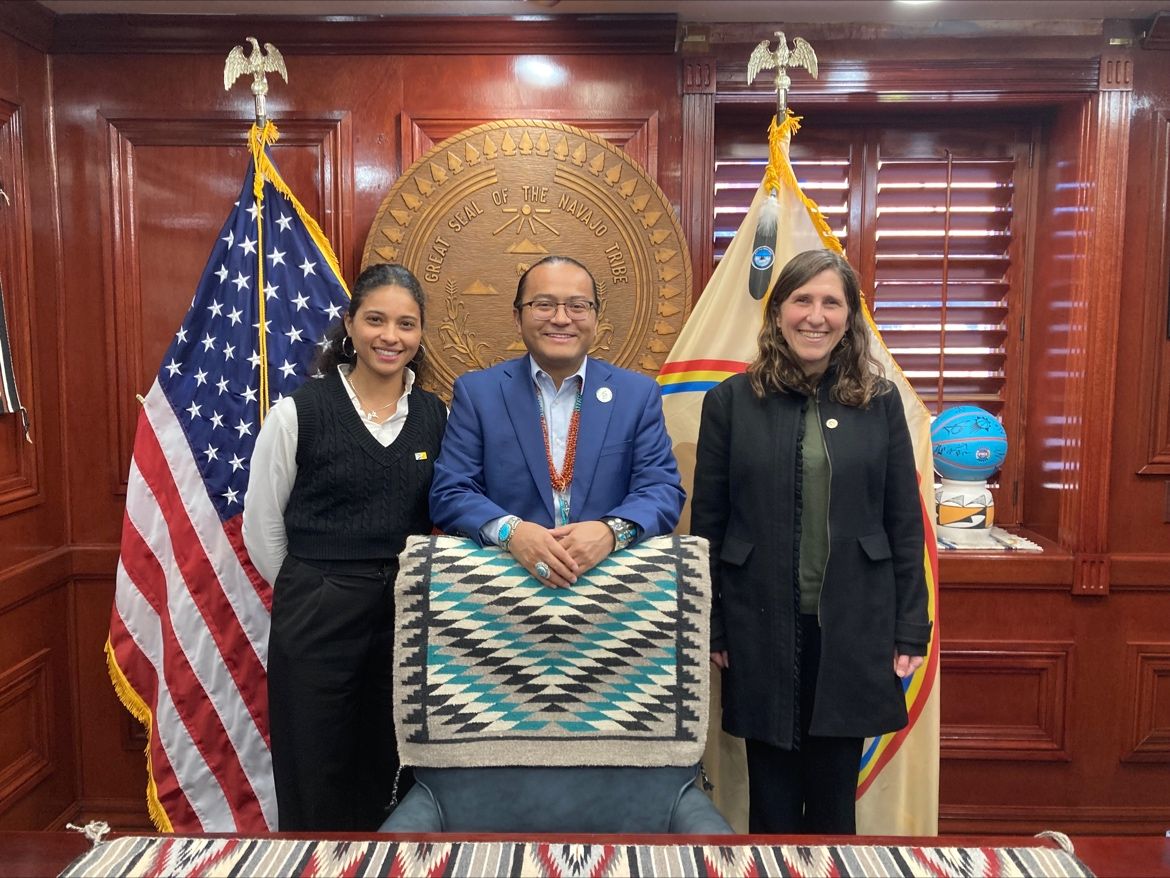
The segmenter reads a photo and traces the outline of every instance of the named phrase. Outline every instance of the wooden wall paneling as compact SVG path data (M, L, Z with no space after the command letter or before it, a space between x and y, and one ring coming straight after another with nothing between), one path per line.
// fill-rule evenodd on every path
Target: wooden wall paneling
M75 673L78 693L77 724L85 733L80 737L81 779L78 803L79 819L104 819L117 829L153 831L146 805L146 741L142 727L119 702L108 674L103 648L109 631L109 622L115 587L112 575L118 552L112 547L91 550L74 559L73 599L74 607L72 637L76 645Z
M561 111L535 113L523 110L509 111L505 108L493 110L492 119L479 116L441 117L426 115L413 115L405 110L400 113L401 157L403 172L434 146L465 130L488 122L509 119L537 118L572 125L602 138L626 151L655 179L658 171L658 111L650 111L642 116L626 118L608 116L595 118L583 117Z
M1087 209L1082 195L1089 186L1081 158L1089 126L1090 96L1056 107L1044 151L1047 161L1039 187L1035 227L1037 259L1034 266L1027 320L1026 368L1029 385L1027 408L1025 412L1024 457L1028 464L1022 473L1021 514L1029 529L1053 541L1059 540L1063 496L1069 490L1065 460L1068 428L1069 360L1072 341L1070 334L1075 254L1084 249L1085 224L1079 219Z
M1128 166L1131 96L1133 85L1132 61L1127 54L1106 54L1101 57L1100 82L1083 157L1086 164L1081 179L1093 181L1084 191L1082 221L1084 225L1074 271L1070 317L1069 407L1066 413L1065 478L1070 488L1062 494L1060 542L1075 550L1073 594L1098 595L1109 593L1108 527L1109 503L1109 468L1100 464L1111 456L1124 237L1116 232L1125 226L1125 196Z
M1148 591L1163 592L1170 598L1170 553L1128 553L1112 552L1111 557L1111 591Z
M566 15L513 18L466 16L449 17L349 16L324 22L315 17L252 15L85 15L59 15L54 23L51 51L56 54L158 54L205 53L222 55L240 40L241 33L257 33L280 48L286 58L299 54L355 56L366 55L486 55L569 54L668 55L673 52L678 24L675 15Z
M1140 474L1170 476L1170 249L1168 215L1170 208L1170 108L1162 107L1154 111L1151 127L1150 162L1152 166L1148 181L1147 231L1144 307L1140 324L1143 328L1139 374L1148 377L1145 396L1132 431Z
M682 68L682 227L687 238L692 260L694 284L693 298L696 302L713 272L713 235L715 103L716 61L709 56L684 57Z
M993 759L1071 761L1071 753L1066 743L1067 719L1071 695L1073 644L1069 642L1032 641L1028 642L947 640L941 652L941 672L946 680L941 717L940 748L943 759ZM986 698L988 692L997 693L995 698Z
M1170 559L1170 313L1170 249L1165 238L1170 232L1166 212L1170 207L1170 63L1170 52L1138 52L1135 81L1125 236L1127 240L1118 345L1114 451L1110 463L1112 496L1125 502L1114 502L1110 510L1110 548L1113 559L1112 583L1136 582L1133 575L1117 570L1119 557L1156 553Z
M56 16L44 6L31 0L19 0L0 4L0 31L13 37L42 54L47 52L51 43Z
M16 377L23 402L30 414L33 444L26 443L19 416L0 416L0 570L35 559L60 546L66 539L64 460L61 452L60 337L61 321L59 290L61 267L57 205L49 133L48 71L43 53L0 32L0 185L9 193L9 203L0 202L0 278L3 282L8 323L12 338Z
M41 649L15 664L0 671L0 814L12 806L17 799L53 773L53 738L50 717L51 688L48 649Z
M941 832L1034 832L1055 826L1064 831L1141 833L1155 831L1158 821L1170 820L1170 803L1165 796L1165 753L1145 761L1122 760L1137 741L1137 728L1157 746L1170 714L1170 678L1162 676L1168 648L1164 620L1170 616L1170 594L1163 589L1114 589L1106 600L1086 601L1069 593L1066 580L1043 590L1017 583L951 585L945 579L940 603L944 620L940 804ZM1028 752L1038 741L1051 750L1041 730L1059 727L1066 759ZM1054 700L1037 696L1063 673L1063 724L1055 725ZM956 673L949 660L955 653L962 659ZM1149 656L1143 666L1135 659L1138 649ZM984 741L1000 743L998 755ZM1048 704L1049 711L1033 710L1037 704ZM1136 697L1139 686L1145 686L1145 697Z
M61 814L68 812L77 794L76 724L72 698L71 649L67 592L69 562L68 549L58 549L0 572L0 777L0 829L38 829L50 826Z
M1042 553L1014 553L1010 555L999 553L939 553L940 581L947 586L986 589L995 589L1002 586L1010 586L1013 592L1022 593L1066 589L1072 578L1072 556L1053 542L1037 537L1036 541L1043 549Z
M1126 658L1128 704L1132 713L1129 732L1121 759L1125 762L1154 762L1170 764L1170 641L1152 643L1127 643Z
M109 162L108 187L103 203L103 226L108 236L105 252L109 263L109 325L113 327L107 354L118 417L111 422L109 469L117 476L116 493L124 493L139 405L134 398L149 389L176 327L180 326L217 234L238 195L248 166L247 127L234 118L136 118L106 118ZM286 119L281 126L281 139L271 150L279 170L294 193L339 249L345 250L348 219L352 218L352 185L341 185L351 173L340 165L350 155L348 116L340 113L334 119Z
M1041 64L1018 43L1010 40L963 41L922 39L907 43L873 46L873 51L892 50L895 58L864 57L854 40L828 40L814 46L819 58L819 77L814 80L801 74L795 75L788 103L797 112L810 105L859 104L873 103L885 97L902 105L950 103L980 105L1042 105L1067 100L1070 95L1097 92L1098 78L1095 68L1079 53L1045 59ZM720 102L754 102L769 94L770 79L762 77L749 87L746 80L747 59L758 39L775 39L774 34L757 27L758 38L745 41L732 25L723 25L727 33L713 36L710 46L718 61L717 91ZM944 51L943 57L928 57L930 50ZM1070 42L1069 50L1084 48ZM1049 44L1055 51L1059 40Z
M940 832L1036 832L1059 821L1032 828L1034 816L1016 814L1011 822L1000 819L1001 807L1022 803L1066 816L1078 799L1079 780L1086 756L1076 732L1085 704L1077 698L1082 670L1100 660L1099 645L1081 642L1074 610L1078 605L1068 592L1067 578L1044 589L1024 588L1026 577L1015 583L951 585L944 578L939 610L943 621L940 720ZM1101 804L1113 804L1116 793L1105 787L1099 791Z
M1039 181L1046 157L1043 140L1043 122L1036 121L1031 127L1027 141L1022 138L1016 143L1014 159L1015 168L1012 183L1015 192L1011 231L1011 244L1007 274L1013 299L1008 309L1003 345L1005 377L1001 418L1009 437L1025 437L1029 381L1028 337L1026 332L1031 305L1036 248ZM1027 443L1017 441L1009 453L997 477L995 522L1000 526L1019 527L1026 521L1021 501L1024 496L1025 476L1028 464Z
M34 417L40 414L40 377L33 367L33 305L34 301L31 200L24 160L23 114L17 104L0 99L0 185L8 199L0 199L0 275L16 384L23 404ZM22 418L16 413L0 416L0 517L42 503L44 499L41 483L44 443L26 441ZM38 435L40 426L52 427L52 419L47 419L42 423L33 422Z
M1091 797L1089 790L1070 794L1068 801L1075 804L1053 805L998 803L993 806L947 804L940 806L939 835L981 834L985 835L1014 834L1030 835L1058 827L1060 832L1072 835L1084 834L1117 835L1162 835L1170 815L1170 809L1163 806L1107 806L1078 802L1081 795ZM987 782L986 773L982 779L976 778L971 781L978 784Z
M0 664L4 706L0 726L3 802L0 806L1 828L41 828L67 809L76 795L76 771L68 634L61 627L67 617L63 590L68 572L64 463L61 452L61 408L59 384L61 318L57 286L61 275L57 205L49 135L48 71L44 54L34 47L38 40L28 32L18 33L20 41L0 32L0 182L11 200L0 204L0 267L19 390L31 417L33 445L26 443L19 417L0 417L0 626ZM12 10L6 8L0 29L11 23Z

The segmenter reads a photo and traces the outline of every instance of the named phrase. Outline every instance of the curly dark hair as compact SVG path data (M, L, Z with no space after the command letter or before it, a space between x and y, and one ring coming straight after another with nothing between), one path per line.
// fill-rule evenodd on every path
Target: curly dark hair
M777 319L782 304L795 291L827 269L836 272L842 280L849 314L844 335L831 354L829 368L836 372L829 396L838 403L863 408L886 386L878 364L871 354L858 277L844 257L830 250L816 249L797 254L782 269L771 291L765 310L764 323L758 338L759 352L746 371L755 395L761 399L769 392L791 391L811 395L821 377L808 377L784 338Z
M368 266L358 277L354 284L347 313L350 318L354 318L362 303L373 290L389 286L399 287L407 291L419 306L420 324L425 327L426 298L419 282L412 272L403 265L395 263L379 263ZM344 363L353 366L356 356L344 354L343 344L347 336L344 320L340 320L326 331L325 338L327 342L319 351L314 362L314 370L324 374ZM422 345L408 366L414 371L417 380L423 380L426 369Z

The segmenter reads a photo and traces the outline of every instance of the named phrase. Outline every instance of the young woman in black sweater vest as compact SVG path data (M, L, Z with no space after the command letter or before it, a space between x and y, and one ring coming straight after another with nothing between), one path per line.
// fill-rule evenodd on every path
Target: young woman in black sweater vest
M414 381L421 363L425 297L415 276L400 264L369 266L356 280L347 314L327 335L317 365L321 379L311 380L272 408L256 442L244 516L244 538L253 563L274 588L268 663L270 741L281 831L369 831L377 828L388 814L399 768L392 719L393 584L406 535L431 533L427 496L446 421L445 404Z

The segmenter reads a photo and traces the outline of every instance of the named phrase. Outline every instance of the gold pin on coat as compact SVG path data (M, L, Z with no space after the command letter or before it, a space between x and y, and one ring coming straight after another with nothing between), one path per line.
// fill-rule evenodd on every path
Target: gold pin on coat
M831 418L826 421L826 426L830 429L835 429L839 424L838 420L834 418Z

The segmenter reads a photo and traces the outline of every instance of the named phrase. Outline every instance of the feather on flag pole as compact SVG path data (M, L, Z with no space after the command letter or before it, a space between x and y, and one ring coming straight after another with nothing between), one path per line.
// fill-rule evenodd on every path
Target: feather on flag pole
M799 130L800 119L786 108L772 120L769 132L769 165L747 213L659 373L667 424L687 489L692 481L703 394L721 381L745 369L755 356L765 301L751 290L753 271L768 291L778 270L799 252L822 247L844 252L816 204L802 193L789 159L790 138ZM914 445L926 542L923 561L929 590L929 615L935 626L925 663L904 685L910 723L904 730L866 741L858 777L858 833L878 835L936 835L938 808L939 652L937 556L935 552L929 414L889 353L866 306L872 353L887 377L898 387ZM715 784L714 801L737 830L747 831L746 766L741 743L714 726L703 761ZM710 712L715 724L721 712L717 701ZM689 528L689 510L685 510L680 529ZM713 700L718 698L717 679L712 684ZM762 215L766 237L759 242ZM770 254L760 254L760 247L770 247ZM774 213L775 233L769 231Z

